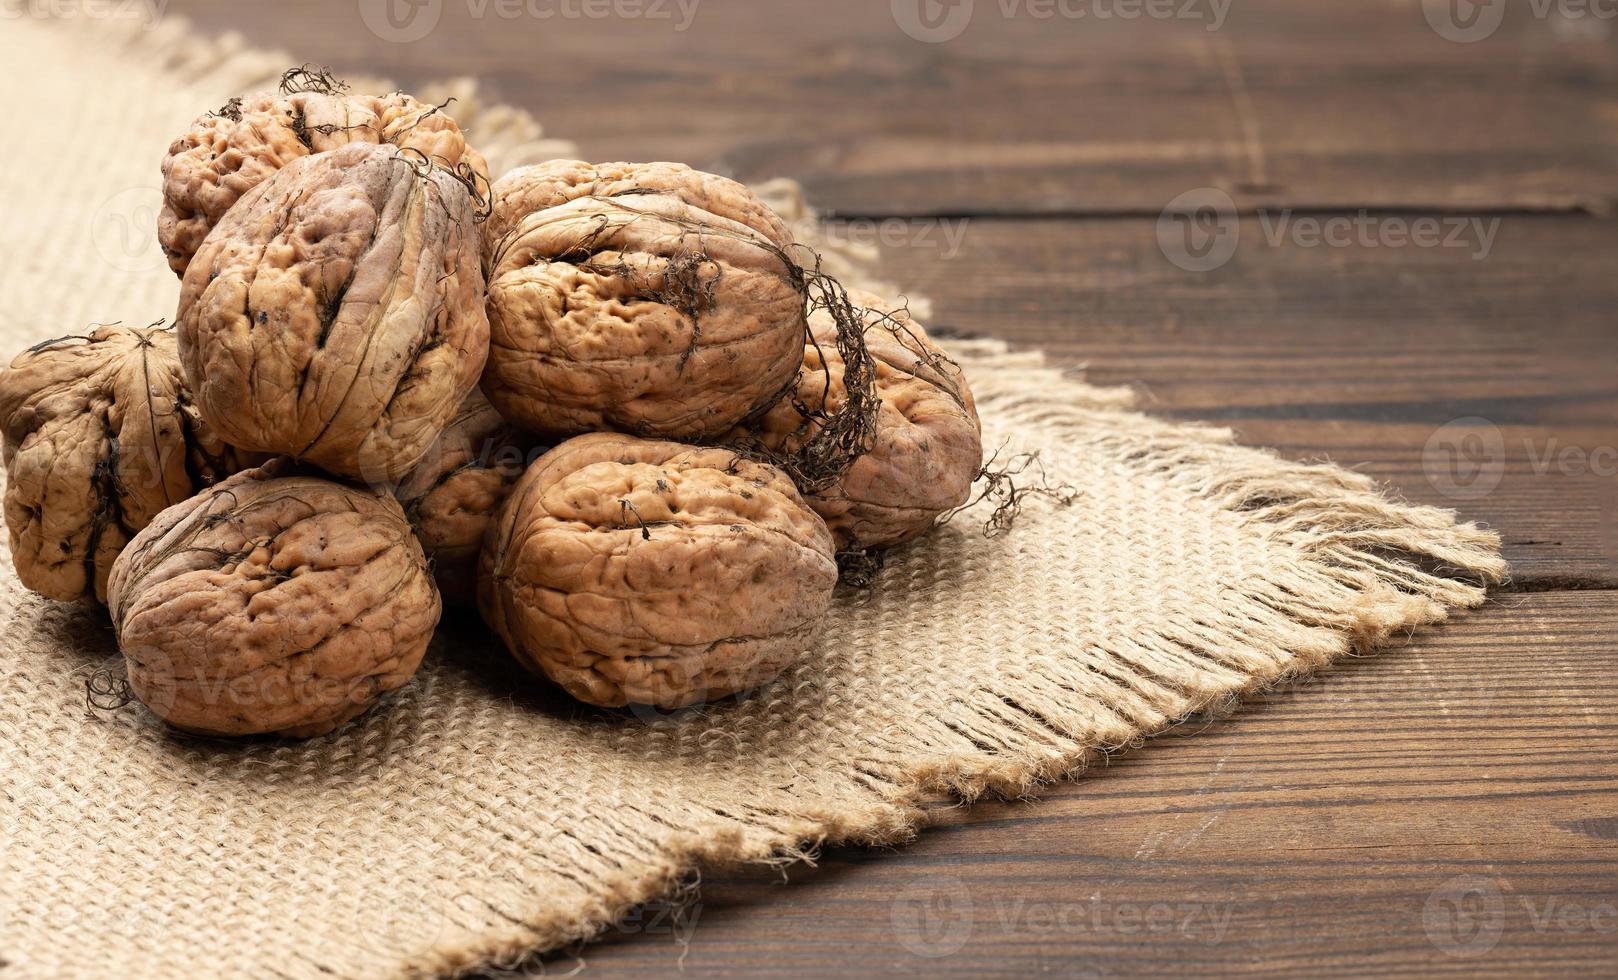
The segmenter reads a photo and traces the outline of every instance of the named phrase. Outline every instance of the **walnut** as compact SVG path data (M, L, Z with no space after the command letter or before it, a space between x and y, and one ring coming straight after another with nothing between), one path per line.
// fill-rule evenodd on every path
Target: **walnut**
M792 238L782 220L737 182L672 163L591 165L573 160L516 169L496 183L484 241L492 340L483 389L503 415L530 430L563 436L606 428L664 438L700 439L718 434L770 403L789 385L799 364L805 328L801 274L786 255Z
M332 473L373 482L393 482L413 465L454 415L481 373L487 350L488 329L472 197L456 176L423 166L394 147L355 143L325 154L295 160L247 195L222 221L197 254L183 282L179 318L180 354L201 411L230 442L245 448L309 460Z
M837 576L831 536L782 471L726 451L605 433L572 439L539 459L517 484L491 530L482 558L478 598L483 615L518 659L584 701L606 707L636 703L675 708L754 687L774 677L813 640L829 608Z
M449 426L394 491L434 569L435 578L446 603L469 606L475 604L478 557L486 530L530 459L532 439L507 423L479 391L474 388Z
M233 101L223 109L198 118L186 133L172 143L162 164L164 204L158 219L159 240L175 273L181 276L212 229L245 194L292 161L353 143L392 144L451 170L463 167L487 183L487 164L467 143L456 122L438 106L423 104L403 93L379 96L345 94L333 80L315 78L315 90L289 91L297 82L284 80L282 92L266 92Z
M252 462L225 444L198 413L184 384L172 329L99 326L89 334L50 341L18 355L0 376L0 433L7 476L4 510L16 572L26 587L56 600L105 599L107 576L114 560L130 539L164 509Z
M805 496L810 506L828 522L842 552L891 547L925 533L940 515L967 502L982 465L981 431L972 395L960 368L942 353L908 311L872 293L854 291L849 298L864 310L866 346L875 364L880 407L872 445L832 487ZM836 324L828 313L816 312L810 319L811 336L794 395L783 399L765 415L727 436L726 442L786 454L795 452L817 432L821 415L839 410L846 400Z
M390 496L295 472L286 459L244 472L164 512L132 541L114 565L109 583L110 610L133 692L167 723L190 732L229 736L273 734L301 737L326 733L365 711L381 694L404 685L416 671L439 618L440 602L422 552L398 504Z

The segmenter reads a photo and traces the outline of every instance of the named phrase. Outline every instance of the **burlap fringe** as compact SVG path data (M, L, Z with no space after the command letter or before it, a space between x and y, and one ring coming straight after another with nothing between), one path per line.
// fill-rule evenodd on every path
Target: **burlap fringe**
M1073 776L1104 753L1136 744L1192 715L1313 671L1345 655L1370 649L1405 630L1445 620L1449 608L1478 606L1506 573L1497 535L1439 509L1406 505L1385 497L1370 479L1330 465L1292 463L1234 443L1232 432L1135 415L1128 391L1087 386L1046 365L1043 356L990 340L950 345L971 377L994 380L978 394L983 415L1101 444L1123 461L1264 528L1300 557L1283 568L1254 569L1218 623L1163 623L1150 634L1099 638L1110 656L1133 669L1108 676L1075 661L1044 658L1039 671L1001 678L999 687L980 691L945 717L916 719L903 733L904 755L924 748L936 761L924 771L872 763L864 772L876 803L833 813L711 812L711 823L731 827L683 850L625 838L615 863L636 873L589 883L597 898L587 906L501 908L509 928L459 935L412 964L421 975L462 974L510 967L599 934L640 904L681 895L699 869L735 864L811 862L817 848L835 843L894 843L912 837L941 793L969 800L987 792L1022 797L1048 781ZM295 59L283 53L254 50L236 33L210 40L196 37L184 21L171 18L152 31L107 20L91 24L108 43L128 45L180 77L247 92L270 85ZM569 143L548 139L530 114L508 106L483 104L470 78L423 88L425 99L457 98L454 113L497 172L575 151ZM828 245L812 234L814 216L794 183L778 180L759 189L815 245L827 252L831 271L881 291L862 267L871 255ZM1110 716L1076 715L1074 706L1100 700Z
M1265 526L1300 555L1296 564L1253 570L1229 600L1229 618L1219 623L1163 623L1151 634L1097 638L1111 656L1135 670L1099 677L1082 662L1047 657L1037 668L976 693L947 716L914 719L902 733L903 755L927 754L935 760L928 768L870 765L864 772L882 803L859 810L808 816L761 810L704 814L735 829L680 852L650 846L623 859L625 865L659 869L636 880L601 880L598 905L560 922L535 909L508 909L512 929L438 951L419 964L424 975L517 967L535 954L587 941L644 904L692 896L692 878L702 869L739 865L811 863L823 845L904 843L928 822L933 806L949 799L970 800L986 794L1023 799L1053 781L1072 778L1109 753L1132 747L1196 715L1227 711L1245 697L1304 677L1346 656L1365 653L1400 633L1447 619L1449 608L1476 608L1507 574L1496 533L1456 521L1453 512L1398 503L1383 495L1372 480L1329 464L1288 463L1267 452L1237 445L1230 430L1166 422L1128 411L1130 392L1085 385L1048 366L1038 352L1014 352L999 341L967 341L950 346L970 376L994 380L979 402L984 414L1015 426L1040 426L1075 437L1101 432L1120 458L1148 466L1180 489ZM1113 712L1104 724L1073 706L1103 700ZM1093 737L1098 727L1112 732L1098 744Z

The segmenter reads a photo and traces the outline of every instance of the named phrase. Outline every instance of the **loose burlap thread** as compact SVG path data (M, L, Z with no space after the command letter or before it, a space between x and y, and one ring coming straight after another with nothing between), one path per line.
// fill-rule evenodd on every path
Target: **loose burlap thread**
M350 727L308 743L229 744L171 736L137 703L110 709L87 704L86 679L120 665L104 613L36 598L0 565L0 958L16 977L237 975L355 977L452 973L500 966L591 936L639 903L668 895L701 866L790 859L826 842L899 842L925 821L923 803L942 794L1023 793L1188 716L1483 601L1484 585L1504 575L1496 537L1441 510L1396 504L1363 477L1332 466L1296 464L1234 443L1228 431L1161 421L1132 411L1127 393L1089 387L997 342L951 344L979 396L987 444L1009 456L1038 451L1048 481L1075 489L1068 506L1031 497L1010 534L985 537L986 503L891 558L872 589L841 596L824 638L776 683L745 698L672 717L587 710L520 673L472 617L450 617L416 682ZM199 41L184 26L67 28L19 20L0 32L0 55L30 92L8 115L12 151L0 162L3 244L0 355L99 321L149 322L172 314L178 288L152 243L160 153L198 112L265 85L293 59L251 50L238 38ZM567 152L520 110L480 104L468 81L425 96L459 95L456 113L498 169ZM806 230L814 226L788 183L765 189ZM872 285L843 254L831 258L851 284Z

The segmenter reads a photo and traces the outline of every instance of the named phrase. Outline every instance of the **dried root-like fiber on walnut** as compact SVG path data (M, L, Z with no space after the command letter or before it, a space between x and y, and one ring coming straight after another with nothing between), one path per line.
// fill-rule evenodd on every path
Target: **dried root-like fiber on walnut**
M109 606L132 692L168 724L189 732L225 736L270 734L303 737L327 733L367 710L380 696L405 684L414 675L440 616L440 602L425 557L398 503L385 493L351 487L298 471L285 459L237 475L161 513L117 559L109 581Z
M395 483L425 453L477 383L487 354L488 332L475 202L461 179L407 151L384 145L353 143L324 154L295 160L244 197L223 219L193 260L183 282L179 318L180 354L201 411L229 441L245 448L307 460L337 475L378 483Z
M138 328L114 324L94 327L86 334L46 341L18 355L0 376L0 427L7 478L4 506L13 562L23 585L52 599L66 601L88 598L106 601L106 581L114 560L130 539L165 509L257 460L230 447L199 413L183 379L174 331L159 324Z
M285 72L279 90L233 99L223 107L198 118L185 133L172 143L162 165L164 202L158 221L159 240L175 273L181 277L212 229L243 196L290 162L357 142L398 146L459 175L478 188L477 196L485 196L488 185L487 164L469 145L446 105L425 104L402 92L379 96L349 93L346 85L327 72L306 66Z
M602 706L645 705L673 708L711 700L767 683L807 648L821 627L838 578L831 535L783 472L730 451L597 433L572 439L543 456L521 479L497 518L483 552L479 600L484 617L520 661L584 701Z
M944 514L966 503L983 464L980 423L964 372L931 341L924 327L903 306L871 293L855 292L847 298L859 307L879 405L869 445L836 480L805 495L810 505L827 521L842 552L853 552L892 547L924 533ZM767 413L732 432L724 441L771 455L792 457L821 435L826 419L844 410L849 400L847 363L839 347L839 323L824 310L810 317L811 335L795 390Z

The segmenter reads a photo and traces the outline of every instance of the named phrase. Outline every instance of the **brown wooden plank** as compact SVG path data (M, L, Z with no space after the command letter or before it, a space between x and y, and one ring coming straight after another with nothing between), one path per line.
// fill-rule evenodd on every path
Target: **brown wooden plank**
M953 261L903 225L884 265L889 277L937 300L938 324L1047 348L1100 383L1141 383L1156 412L1217 420L1297 458L1325 454L1502 528L1522 588L1615 586L1618 480L1591 465L1535 464L1550 450L1615 446L1612 229L1589 219L1527 217L1510 209L1609 208L1618 194L1618 61L1595 21L1535 17L1519 4L1493 39L1469 46L1445 42L1423 24L1420 0L1355 3L1237 0L1222 31L1178 23L984 17L950 44L924 45L901 35L881 0L789 4L704 0L688 32L653 21L469 18L464 0L446 0L440 28L416 44L379 43L350 3L215 4L173 0L167 9L343 69L388 73L406 82L476 73L594 157L675 158L749 178L800 176L817 202L847 213L981 215L1124 213L1146 220L971 222ZM1035 806L992 804L941 813L945 825L897 854L839 849L783 887L771 874L711 876L688 940L655 908L583 954L594 973L669 973L712 974L1027 973L1611 973L1618 948L1618 775L1613 758L1615 592L1512 595L1396 652L1347 666L1223 720L1154 742ZM1212 273L1189 274L1162 259L1151 218L1175 194L1207 184L1231 190L1238 204L1507 210L1490 258L1477 262L1444 250L1264 246L1250 219L1232 262ZM1486 416L1501 432L1503 479L1491 494L1455 501L1434 480L1423 450L1439 425L1462 416ZM1443 886L1481 882L1485 928L1498 888L1501 935L1482 958L1459 957Z
M838 239L891 242L879 269L886 278L934 301L936 327L1045 349L1098 384L1137 385L1149 410L1232 425L1247 442L1269 445L1295 458L1328 457L1388 481L1411 500L1453 507L1502 531L1520 588L1618 584L1618 330L1612 329L1618 291L1608 258L1618 250L1618 225L1591 217L1504 216L1485 259L1464 248L1270 245L1257 218L1243 223L1236 253L1222 269L1188 272L1164 258L1153 223L1136 221L973 221L947 228L930 221L832 226ZM1474 427L1452 421L1474 418L1487 439L1478 482L1468 482L1467 459L1446 452Z
M1618 957L1618 756L1609 750L1618 734L1618 594L1512 596L1409 644L1260 698L1228 719L1191 723L1034 803L989 803L940 813L945 825L895 853L835 848L814 868L768 873L711 876L679 930L665 907L649 909L582 955L591 971L611 975L673 971L682 960L687 975L915 973L965 975L1357 974L1610 975Z
M1618 334L1612 316L1618 298L1610 258L1618 244L1618 224L1591 218L1503 215L1486 256L1469 245L1429 248L1315 244L1290 232L1273 245L1259 219L1243 220L1230 261L1206 273L1176 267L1160 247L1156 223L1135 220L906 222L830 226L833 241L888 241L879 270L890 280L938 300L938 325L1003 337L1088 363L1091 380L1105 384L1142 383L1162 406L1205 416L1270 417L1282 412L1382 422L1425 420L1431 403L1465 409L1471 399L1511 400L1513 408L1500 422L1613 423L1609 400L1618 388ZM1393 214L1378 221L1411 223L1429 216ZM1283 218L1269 214L1272 234Z
M1474 45L1448 42L1425 22L1420 0L1354 3L1236 0L1214 32L1214 0L1172 0L1198 17L1109 19L1096 15L1139 0L1062 0L1085 17L1033 15L1046 0L977 0L970 26L948 43L921 43L902 32L888 2L829 0L806 3L698 0L688 27L674 0L609 0L622 10L656 10L668 18L531 16L500 17L506 0L431 0L419 9L441 11L432 33L410 43L385 42L365 26L361 4L303 0L258 5L172 0L167 9L213 31L241 30L251 42L352 71L377 71L411 83L449 75L481 75L496 96L532 109L554 134L578 140L586 156L605 159L676 159L750 179L794 175L824 207L858 214L1156 212L1179 193L1206 185L1228 189L1245 206L1520 208L1610 207L1618 198L1618 42L1605 18L1538 17L1528 0L1514 6L1495 36ZM534 10L560 11L598 0L530 0Z

